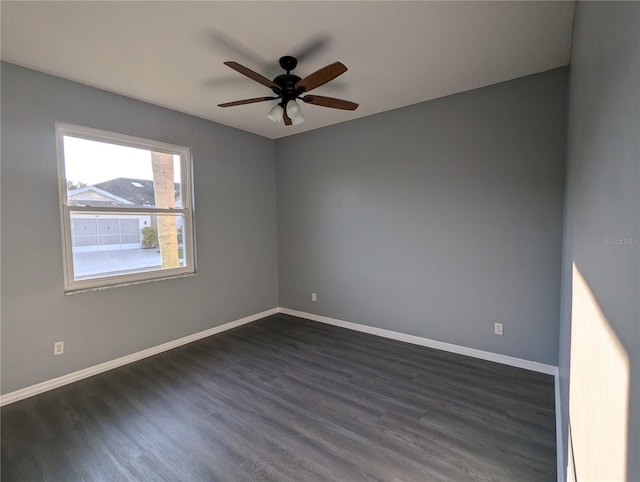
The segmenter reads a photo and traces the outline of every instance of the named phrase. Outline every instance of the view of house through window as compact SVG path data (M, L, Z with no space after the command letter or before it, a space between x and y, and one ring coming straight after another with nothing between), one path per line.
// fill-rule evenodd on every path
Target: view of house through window
M89 288L194 272L193 240L190 199L190 153L186 148L68 125L58 125L58 138L61 161L62 201L64 224L66 283L68 290Z

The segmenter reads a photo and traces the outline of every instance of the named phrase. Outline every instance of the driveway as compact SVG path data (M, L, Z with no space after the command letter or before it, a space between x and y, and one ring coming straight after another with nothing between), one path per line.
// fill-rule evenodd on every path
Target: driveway
M158 248L140 249L131 249L100 251L74 253L73 256L75 279L89 278L99 275L112 275L151 270L160 268L161 264L160 252Z

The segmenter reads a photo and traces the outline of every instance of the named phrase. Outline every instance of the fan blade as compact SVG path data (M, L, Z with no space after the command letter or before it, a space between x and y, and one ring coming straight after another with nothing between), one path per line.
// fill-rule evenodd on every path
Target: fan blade
M232 61L228 61L223 63L224 64L240 73L257 82L270 88L275 88L279 89L279 86L270 80L258 73L236 62Z
M344 100L330 97L314 95L308 95L303 97L302 98L303 102L315 105L332 108L338 109L349 110L356 110L359 104Z
M296 50L291 55L297 59L299 64L304 61L320 53L325 50L330 46L331 40L329 36L325 35L320 35L308 41L301 47Z
M257 97L259 98L254 98L224 103L222 104L218 104L219 107L228 107L248 104L266 101L277 99L279 97Z
M335 62L311 74L300 81L295 86L298 91L303 92L307 92L324 84L334 79L348 70L346 66L339 62Z
M205 34L208 46L212 47L215 51L224 56L228 56L232 58L236 58L240 57L240 60L245 60L253 64L262 68L266 66L267 62L249 47L227 35L221 31L210 29L205 32Z
M287 114L286 109L283 113L283 117L285 125L289 126L292 125L292 121L288 115Z

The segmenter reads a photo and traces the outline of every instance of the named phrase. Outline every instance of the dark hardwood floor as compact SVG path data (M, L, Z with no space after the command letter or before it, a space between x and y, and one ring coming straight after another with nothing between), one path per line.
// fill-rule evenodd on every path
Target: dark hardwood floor
M282 315L277 315L1 408L1 481L225 480L292 480L456 480L552 481L556 477L554 383L550 376L390 340Z

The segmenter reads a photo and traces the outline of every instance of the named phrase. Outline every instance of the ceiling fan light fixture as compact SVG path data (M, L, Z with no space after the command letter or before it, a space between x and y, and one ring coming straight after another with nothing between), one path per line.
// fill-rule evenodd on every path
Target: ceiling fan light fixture
M287 115L293 120L299 117L302 117L302 113L301 109L299 105L296 101L292 99L287 102Z
M300 124L304 122L304 117L301 111L297 117L292 117L291 120L292 125L296 125Z
M268 117L273 121L277 123L281 123L283 118L284 111L283 107L279 104L276 104L268 113Z

